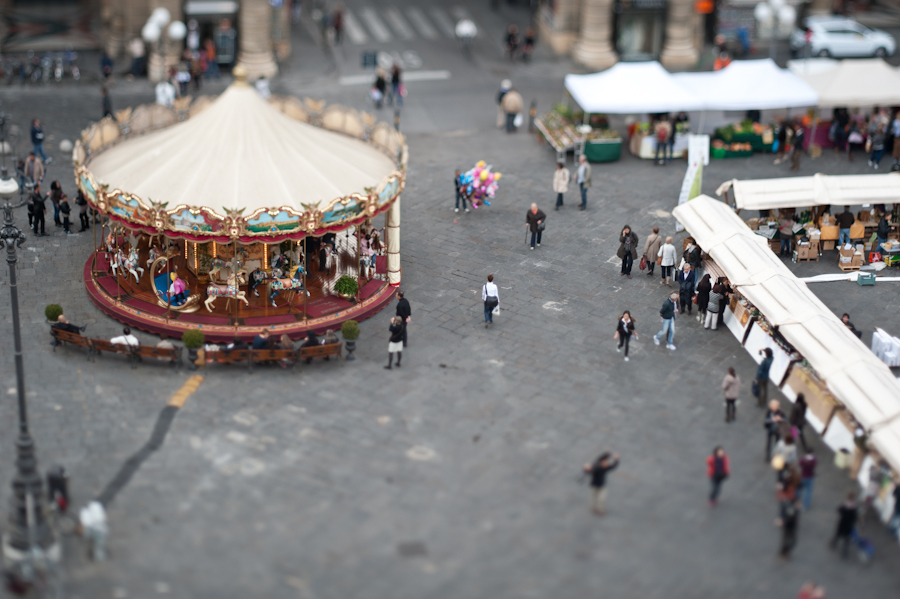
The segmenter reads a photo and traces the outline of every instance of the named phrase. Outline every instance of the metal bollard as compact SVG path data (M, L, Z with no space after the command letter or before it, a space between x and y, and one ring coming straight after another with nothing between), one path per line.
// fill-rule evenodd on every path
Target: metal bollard
M395 130L399 131L400 127L400 110L395 108L394 113L394 122Z
M532 100L530 107L529 114L529 124L528 129L529 133L535 133L535 125L534 125L536 117L536 100Z

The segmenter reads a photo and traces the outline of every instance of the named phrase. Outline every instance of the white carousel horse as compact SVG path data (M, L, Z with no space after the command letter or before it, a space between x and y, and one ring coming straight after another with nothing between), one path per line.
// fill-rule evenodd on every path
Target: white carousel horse
M310 292L304 289L303 282L299 277L306 271L299 265L294 268L293 276L289 278L283 277L281 269L273 269L272 280L270 284L270 290L269 299L273 307L278 307L275 302L275 298L282 290L293 291L299 290L305 291L308 297Z
M211 267L208 273L210 280L218 280L218 275L221 269L225 267L232 267L232 261L227 261L219 257L211 259ZM242 270L244 265L243 261L240 258L235 261L238 272Z
M110 262L114 277L118 268L125 270L134 275L136 282L140 282L140 278L144 273L144 269L138 265L139 259L137 249L131 248L127 257L121 249L118 250L113 261ZM140 271L140 277L138 274Z
M239 272L237 277L233 274L228 277L226 285L210 284L207 288L207 293L208 297L204 304L209 312L212 312L213 306L217 297L227 297L230 305L230 299L234 298L239 301L242 301L249 306L249 302L246 297L246 292L239 289L239 285L246 284L246 279L243 275L243 272Z
M148 258L147 263L148 269L155 260L159 257L159 253L154 245L149 250L149 260Z

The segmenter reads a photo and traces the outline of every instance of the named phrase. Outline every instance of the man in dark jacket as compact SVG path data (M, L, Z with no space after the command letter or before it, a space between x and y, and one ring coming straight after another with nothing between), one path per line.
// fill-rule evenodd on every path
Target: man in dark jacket
M800 510L797 498L792 496L782 500L780 507L780 523L782 530L782 535L779 554L782 560L786 561L790 560L790 554L796 543L799 524Z
M607 452L603 452L593 464L586 464L583 470L591 475L592 499L592 511L597 515L605 515L605 506L607 494L606 485L606 476L608 472L615 469L619 464L619 454L615 453L611 455Z
M839 228L839 245L842 246L846 243L850 243L850 229L855 221L855 217L850 211L849 206L845 206L844 211L836 216L836 220Z
M884 213L882 216L877 227L876 233L878 245L875 251L884 252L884 251L881 245L887 241L887 238L890 232L896 230L896 227L891 224L892 213Z
M664 302L660 310L660 314L662 325L660 332L653 336L654 342L657 346L660 344L660 338L665 335L667 336L667 343L666 348L672 350L676 349L673 343L674 337L674 320L678 311L677 305L678 293L673 291Z
M408 300L404 296L403 290L402 290L397 293L398 301L396 308L396 316L400 318L402 322L402 336L403 346L407 347L407 325L411 318L411 308Z
M86 329L86 325L82 327L79 327L69 322L64 315L60 314L56 322L50 327L57 329L80 335Z
M773 351L769 348L765 348L759 352L765 356L757 369L756 380L758 387L758 392L757 397L758 407L765 407L767 399L767 390L769 378L769 373L773 360Z
M540 248L542 233L544 229L543 224L546 218L545 213L538 209L537 204L533 203L526 214L526 222L530 229L531 235L531 250L534 250L536 244Z
M680 313L692 314L693 297L696 280L694 272L691 265L686 263L683 269L677 272L675 279L679 286Z
M622 260L621 275L627 276L629 279L632 278L631 273L633 262L637 255L638 236L632 230L629 225L625 225L619 238L620 246L617 252L617 256Z
M832 549L836 548L839 541L843 542L842 553L842 557L847 559L848 553L850 538L855 527L858 515L855 494L851 492L848 494L847 499L837 510L839 515L836 531L831 543Z
M39 183L35 183L34 190L31 195L31 200L30 211L33 216L33 231L35 236L42 235L46 235L45 228L45 217L46 209L43 196L41 194Z
M767 433L766 452L765 460L767 463L771 461L771 451L773 443L777 443L780 438L780 428L785 419L785 414L780 408L778 400L774 399L770 403L764 419L764 427Z
M39 156L44 164L50 164L52 161L46 155L43 148L44 137L44 133L40 125L39 119L34 119L32 123L30 134L31 134L31 139L33 146L33 152L35 156Z

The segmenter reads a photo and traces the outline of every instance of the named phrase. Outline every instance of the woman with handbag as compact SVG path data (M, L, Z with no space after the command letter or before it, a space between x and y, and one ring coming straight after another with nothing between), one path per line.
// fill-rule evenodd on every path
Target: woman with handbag
M483 287L482 292L482 298L484 305L485 328L488 328L489 324L493 324L492 315L493 317L493 310L499 307L499 298L497 285L493 282L494 278L493 273L487 276L487 281Z
M658 258L657 262L661 267L661 273L662 279L660 284L671 287L670 279L672 276L672 269L675 265L676 257L677 256L675 247L672 244L673 238L670 236L666 238L665 242L660 248L657 253Z
M631 273L633 262L637 257L637 250L638 236L632 231L629 225L625 225L619 238L620 246L617 252L617 256L622 260L622 265L620 275L624 275L631 279Z
M629 362L628 354L630 338L633 336L636 340L638 337L635 327L635 321L631 316L629 311L626 310L618 321L616 330L614 334L614 339L618 339L618 343L617 352L621 352L623 345L625 349L625 355L624 360Z
M643 259L645 260L647 269L648 270L647 275L651 277L654 273L654 268L657 262L657 255L662 242L662 238L659 234L659 227L653 227L653 233L649 235L645 242L645 246L643 252Z
M536 244L540 248L542 233L545 228L545 224L546 214L539 210L536 203L532 203L530 208L526 214L526 224L529 226L531 234L531 250L534 250Z
M725 422L730 422L736 420L736 403L739 397L741 383L740 378L733 367L729 367L726 375L723 380L722 387L725 398L725 408L726 406Z
M702 322L706 315L710 298L710 294L712 287L709 274L705 274L697 285L695 298L698 310L698 322Z

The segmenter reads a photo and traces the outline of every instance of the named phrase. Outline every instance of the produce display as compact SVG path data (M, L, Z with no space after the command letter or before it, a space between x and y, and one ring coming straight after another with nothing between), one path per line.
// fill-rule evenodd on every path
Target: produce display
M606 129L591 129L593 130L584 137L588 141L611 140L620 140L620 136L616 130Z
M535 124L546 140L558 151L564 151L573 148L578 139L578 135L571 122L565 116L554 110L535 120Z
M734 142L726 144L725 142L719 139L716 139L711 142L711 146L715 149L722 149L733 152L742 152L753 151L752 144L745 142Z

